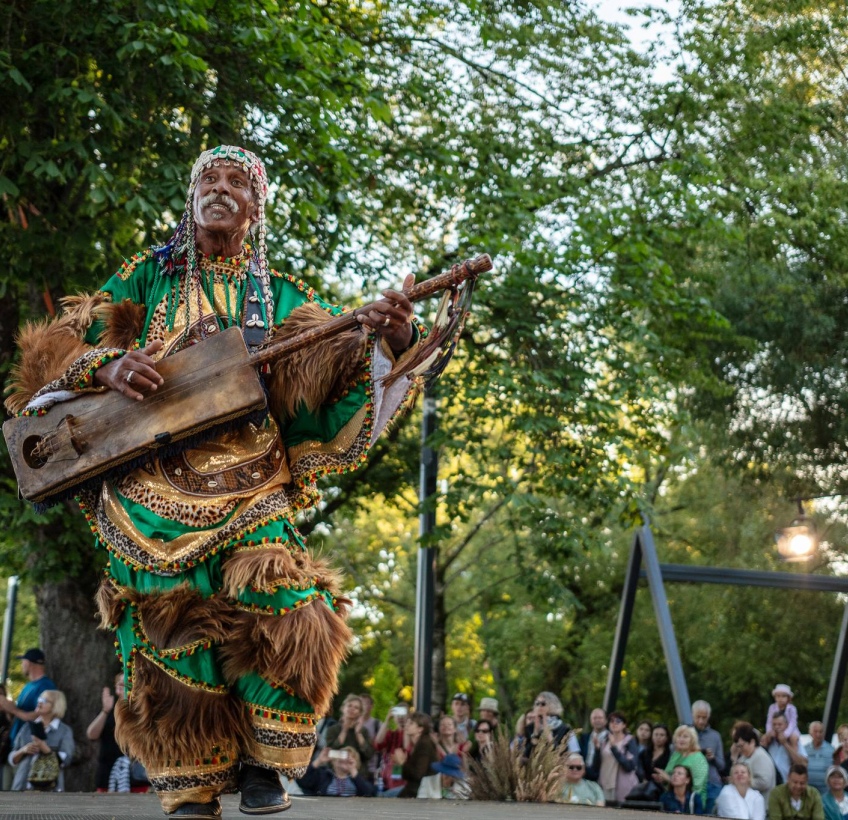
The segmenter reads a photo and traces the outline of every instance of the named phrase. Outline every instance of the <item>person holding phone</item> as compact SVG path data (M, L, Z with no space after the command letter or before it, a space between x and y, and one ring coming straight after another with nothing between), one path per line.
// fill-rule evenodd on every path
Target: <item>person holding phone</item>
M31 770L37 758L42 755L56 754L59 761L59 768L56 780L49 789L42 784L37 787L58 792L64 791L64 768L70 761L75 749L71 728L60 719L65 715L67 704L64 694L57 690L47 690L39 696L36 707L36 717L34 721L26 723L16 737L13 749L7 761L16 768L11 789L17 791L31 790L35 785L29 781Z
M360 773L361 761L358 752L353 747L349 746L341 749L332 749L325 747L307 770L304 776L296 781L305 792L322 796L357 797L372 797L376 795L376 788Z
M405 702L401 702L389 709L375 740L373 746L382 756L382 764L380 769L379 780L383 782L380 791L388 791L406 785L401 772L402 766L395 762L394 755L398 749L404 749L406 741L405 731L409 707Z

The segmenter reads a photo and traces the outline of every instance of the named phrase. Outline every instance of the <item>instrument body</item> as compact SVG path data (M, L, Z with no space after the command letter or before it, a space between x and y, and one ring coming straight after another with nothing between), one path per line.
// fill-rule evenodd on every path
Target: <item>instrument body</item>
M11 418L4 423L3 431L22 497L37 503L46 503L106 472L137 461L149 453L261 410L266 406L266 397L253 361L244 342L241 329L235 327L211 335L201 344L193 345L158 362L157 371L164 377L164 385L141 401L133 400L115 391L81 393L77 398L55 404L43 415ZM42 458L35 449L39 446L49 454Z
M44 415L28 415L8 419L2 427L22 497L45 507L73 494L75 489L108 472L131 468L151 453L203 434L214 435L215 431L267 407L266 395L256 368L335 335L358 328L357 315L373 307L368 304L290 338L275 340L251 354L246 348L241 329L236 326L211 335L202 342L159 360L155 367L165 381L159 389L137 402L116 391L88 392L50 407ZM493 268L490 257L485 254L413 286L406 294L412 302L446 291L454 292L464 283Z

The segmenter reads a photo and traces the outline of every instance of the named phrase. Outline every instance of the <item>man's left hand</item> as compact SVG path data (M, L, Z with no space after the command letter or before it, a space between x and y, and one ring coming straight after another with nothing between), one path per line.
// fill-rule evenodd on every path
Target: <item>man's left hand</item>
M377 332L384 338L395 353L402 352L408 348L412 339L412 329L411 322L413 315L412 305L405 292L411 288L415 280L414 274L410 274L405 278L401 291L389 289L383 292L384 299L375 302L369 311L357 314L357 321L369 329Z

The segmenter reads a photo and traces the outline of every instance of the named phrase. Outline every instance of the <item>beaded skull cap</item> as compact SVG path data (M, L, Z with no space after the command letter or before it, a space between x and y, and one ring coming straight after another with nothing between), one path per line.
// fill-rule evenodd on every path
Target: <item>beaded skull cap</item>
M248 175L256 195L260 208L264 206L268 190L268 179L263 163L254 153L238 146L222 145L202 152L194 164L191 173L191 180L189 190L189 201L203 171L218 163L240 166Z

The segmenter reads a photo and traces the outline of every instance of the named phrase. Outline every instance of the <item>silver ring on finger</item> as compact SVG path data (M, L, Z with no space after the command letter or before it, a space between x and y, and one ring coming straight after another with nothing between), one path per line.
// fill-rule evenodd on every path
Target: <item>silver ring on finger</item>
M131 384L133 380L135 373L135 371L130 370L126 376L124 380L128 383L126 384Z
M390 317L388 316L386 316L384 322L381 324L385 327L388 327L390 323Z

